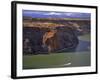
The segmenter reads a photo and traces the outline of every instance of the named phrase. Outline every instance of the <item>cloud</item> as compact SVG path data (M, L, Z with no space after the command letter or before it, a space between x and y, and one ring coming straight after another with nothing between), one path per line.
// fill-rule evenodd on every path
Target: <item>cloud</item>
M72 16L74 14L72 13L65 13L66 16Z
M63 12L65 13L55 12L51 12L47 13L44 13L44 15L60 15L69 16L73 16L75 14L68 12L69 13L65 12L67 13Z
M26 10L23 10L23 14L34 15L34 14L41 15L55 15L60 16L58 15L70 16L74 14L69 12L69 13L56 12L51 12L39 11Z
M43 14L45 15L62 15L62 13L54 12L50 12L48 13Z

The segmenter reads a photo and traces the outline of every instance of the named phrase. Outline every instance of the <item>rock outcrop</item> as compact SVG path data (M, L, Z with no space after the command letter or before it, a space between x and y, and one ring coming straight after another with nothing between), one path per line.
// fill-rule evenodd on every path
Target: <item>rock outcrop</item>
M62 26L64 27L57 26L59 27L51 28L45 28L41 27L43 28L35 27L24 27L23 30L23 35L24 33L23 38L23 53L26 54L42 54L53 53L58 52L71 51L75 50L78 44L78 39L73 29L67 26Z

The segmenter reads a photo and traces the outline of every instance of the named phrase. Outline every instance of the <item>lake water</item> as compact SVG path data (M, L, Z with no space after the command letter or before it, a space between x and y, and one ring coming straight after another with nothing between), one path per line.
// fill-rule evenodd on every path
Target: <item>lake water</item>
M90 34L85 34L87 35L83 35L78 37L79 39L79 43L76 49L76 51L90 51L91 42L90 39Z
M51 68L66 67L78 67L89 66L91 65L91 61L90 46L90 42L91 44L90 38L90 34L85 34L87 35L78 36L79 40L79 43L76 49L76 51L70 52L64 52L57 54L58 53L52 54L54 53L46 55L45 54L33 55L24 55L23 58L23 69L32 69L47 68Z

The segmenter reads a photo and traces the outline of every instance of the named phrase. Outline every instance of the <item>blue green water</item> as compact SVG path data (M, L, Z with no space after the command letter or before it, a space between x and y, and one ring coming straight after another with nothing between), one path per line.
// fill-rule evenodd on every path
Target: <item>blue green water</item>
M91 59L90 55L91 57L90 50L90 34L86 34L88 35L79 36L78 39L79 37L79 43L76 49L77 50L73 52L69 52L57 53L59 54L55 53L48 54L46 55L47 54L32 55L24 55L23 58L23 69L32 69L47 68L51 68L66 67L75 67L86 66L90 66L91 64L90 65L91 61Z

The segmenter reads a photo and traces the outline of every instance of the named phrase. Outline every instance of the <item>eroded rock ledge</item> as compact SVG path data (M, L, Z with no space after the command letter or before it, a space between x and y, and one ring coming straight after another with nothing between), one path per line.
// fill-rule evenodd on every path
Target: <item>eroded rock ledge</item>
M71 51L75 50L77 46L79 41L78 40L77 36L74 31L76 31L72 28L67 26L58 26L54 28L55 27L50 28L44 27L32 27L27 26L23 27L23 35L24 33L23 38L23 53L26 54L41 54L54 53L67 51Z

